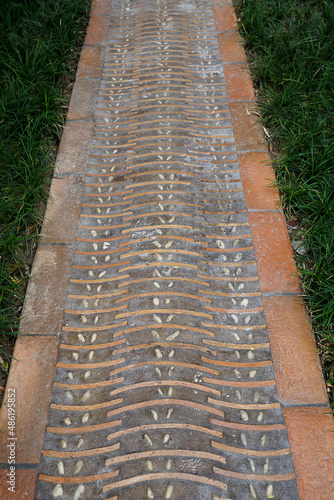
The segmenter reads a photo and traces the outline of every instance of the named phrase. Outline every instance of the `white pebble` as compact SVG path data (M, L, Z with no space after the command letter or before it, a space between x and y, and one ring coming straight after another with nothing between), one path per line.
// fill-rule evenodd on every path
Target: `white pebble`
M244 446L247 447L247 438L245 434L246 433L241 433L241 440Z
M83 395L81 399L83 402L89 399L91 395L91 393L88 389L88 391L86 391Z
M252 497L255 499L257 498L257 496L253 485L251 484L249 487Z
M81 470L83 466L83 460L82 462L81 460L77 462L74 469L74 474L78 474Z
M263 470L265 474L268 473L269 467L269 459L267 458L264 465Z
M165 498L166 499L170 499L173 493L173 486L171 485L169 485L166 491Z
M169 440L170 439L170 435L169 434L165 434L163 438L163 443L166 444Z
M61 484L58 484L54 487L53 492L53 496L55 497L59 497L63 495L63 492Z
M153 469L153 465L151 461L149 459L146 463L148 470L153 471L154 467Z
M243 410L241 410L240 413L240 415L243 421L248 421L249 419L247 412Z
M151 439L150 438L146 433L144 436L144 438L149 445L152 446L152 444L153 444Z
M152 499L154 499L154 495L150 487L149 489L148 487L147 492L147 498Z
M85 491L85 486L82 484L80 484L76 490L74 495L73 500L78 500L82 493L83 494Z
M89 419L89 413L87 413L83 415L82 420L81 418L82 423L86 423Z
M158 415L156 411L155 410L151 410L152 415L155 421L158 421Z
M272 486L271 484L267 486L267 497L270 498L273 496L273 484Z
M255 472L256 470L255 464L253 460L249 458L248 458L250 465L252 471Z

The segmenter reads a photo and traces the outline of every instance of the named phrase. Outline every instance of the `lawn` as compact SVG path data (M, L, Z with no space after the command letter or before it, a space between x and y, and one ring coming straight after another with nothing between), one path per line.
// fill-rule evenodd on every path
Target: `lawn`
M284 209L286 214L306 302L312 319L329 394L332 396L334 381L334 84L334 6L331 0L241 0L237 7L240 28L257 93L257 99L263 126L268 139Z
M0 5L0 357L0 369L8 370L12 338L17 332L24 294L43 216L56 151L65 121L69 97L89 15L91 0L1 0Z

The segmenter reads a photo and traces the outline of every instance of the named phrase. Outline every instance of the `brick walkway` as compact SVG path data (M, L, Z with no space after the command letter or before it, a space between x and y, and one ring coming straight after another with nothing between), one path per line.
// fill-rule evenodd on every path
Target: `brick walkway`
M103 0L95 2L60 149L48 208L24 308L23 318L8 385L16 394L15 493L8 491L7 401L0 413L2 447L0 499L129 500L145 499L244 500L329 500L334 497L333 474L333 424L308 317L300 298L300 290L284 218L277 209L278 193L269 184L274 178L261 128L256 122L254 92L236 25L234 8L226 1L192 0Z

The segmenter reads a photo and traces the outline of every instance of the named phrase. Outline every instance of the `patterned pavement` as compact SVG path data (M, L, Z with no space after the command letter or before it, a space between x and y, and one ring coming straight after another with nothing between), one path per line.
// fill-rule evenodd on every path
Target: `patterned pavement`
M283 414L278 398L248 215L238 164L224 76L211 5L202 0L116 0L112 5L111 20L87 168L66 307L35 499L112 500L164 499L187 500L247 500L257 499L298 500L295 476Z

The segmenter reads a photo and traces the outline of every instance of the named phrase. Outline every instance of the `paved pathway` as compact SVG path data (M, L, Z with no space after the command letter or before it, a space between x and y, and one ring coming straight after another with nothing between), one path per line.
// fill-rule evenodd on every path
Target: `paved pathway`
M282 500L326 499L322 496L298 496L293 458L275 375L266 319L274 315L278 302L264 314L265 299L272 300L259 281L285 280L280 300L299 292L297 279L286 270L276 276L267 261L261 268L254 231L262 222L253 208L250 192L251 175L243 184L238 164L252 159L241 145L248 132L240 132L236 107L231 115L236 87L227 88L224 70L242 83L240 92L253 92L240 65L223 67L222 58L236 32L228 30L225 39L218 41L216 27L234 18L232 8L216 12L207 0L116 0L112 2L110 22L107 33L108 16L91 18L99 28L90 33L79 71L86 71L79 105L70 111L69 120L85 120L84 109L91 108L93 122L80 122L89 142L89 155L84 157L85 177L81 192L81 174L76 177L59 165L53 192L64 198L64 189L79 200L75 210L61 213L65 225L59 227L58 252L69 252L69 276L60 292L66 301L60 336L54 345L57 358L35 492L18 498L92 500L182 499L211 500L277 499ZM277 194L263 187L262 213L283 219L276 209ZM65 208L57 204L46 218L40 251L48 252L48 231L56 212ZM252 147L253 162L265 154L259 129L253 130L259 151ZM278 234L278 247L283 240L282 268L291 257L284 231ZM327 408L327 399L319 381L317 409ZM68 233L69 220L76 234L71 247L61 238ZM103 29L107 36L104 53L95 39ZM22 333L31 333L23 321ZM322 377L316 362L316 377Z

